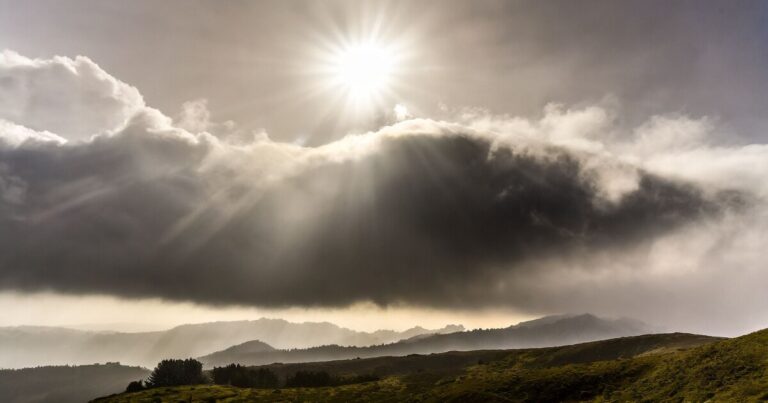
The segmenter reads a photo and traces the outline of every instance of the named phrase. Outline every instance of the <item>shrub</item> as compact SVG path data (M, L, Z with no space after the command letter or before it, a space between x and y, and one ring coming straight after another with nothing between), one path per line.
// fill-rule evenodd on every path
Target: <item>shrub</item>
M133 381L129 383L126 389L126 392L129 393L141 391L145 389L142 379L137 381Z

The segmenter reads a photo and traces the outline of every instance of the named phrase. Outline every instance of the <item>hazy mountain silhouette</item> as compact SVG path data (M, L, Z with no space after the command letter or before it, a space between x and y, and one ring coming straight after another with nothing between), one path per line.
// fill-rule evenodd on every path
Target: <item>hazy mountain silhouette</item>
M145 378L149 375L150 371L144 368L123 366L116 363L109 363L81 366L53 366L21 369L17 370L0 370L0 401L7 403L70 403L85 402L97 396L122 392L129 382Z
M430 335L419 335L394 343L360 347L350 346L328 345L304 349L276 350L262 348L258 351L251 351L251 343L246 343L207 355L198 358L208 367L237 363L245 365L261 365L279 362L288 363L322 361L383 356L401 356L411 354L422 354L458 351L544 347L564 345L649 333L653 330L648 325L629 319L603 319L590 314L552 316L517 324L506 328L477 330Z
M389 343L422 334L453 332L463 330L462 326L450 325L442 329L430 330L418 327L401 332L386 330L371 332L356 331L325 322L319 323L312 322L294 323L279 319L262 319L249 321L218 322L184 325L165 331L129 333L84 331L53 327L32 327L26 326L0 328L0 368L18 368L43 365L72 365L119 361L126 364L152 367L163 358L185 358L198 356L256 339L278 348L304 348L320 345L334 344L348 346L360 346Z

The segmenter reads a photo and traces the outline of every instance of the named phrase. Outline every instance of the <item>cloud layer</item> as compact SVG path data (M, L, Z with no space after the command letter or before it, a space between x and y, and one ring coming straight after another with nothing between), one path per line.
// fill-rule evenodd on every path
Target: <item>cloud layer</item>
M742 279L764 276L756 265L757 246L766 238L759 224L764 223L768 146L724 146L713 141L714 122L678 116L659 116L620 137L611 108L597 105L573 110L551 104L538 119L492 115L480 110L460 110L451 121L413 119L311 149L272 141L262 134L242 136L233 125L212 123L203 102L188 104L178 123L144 104L138 91L108 75L87 58L32 60L7 52L0 61L0 82L17 89L26 106L15 109L2 99L0 136L0 283L4 289L109 294L128 297L158 297L214 304L243 304L263 306L343 306L360 301L440 307L514 306L521 309L563 311L623 300L629 290L644 290L643 298L654 296L669 279L685 279L686 285L712 281L727 272ZM625 309L632 306L624 301L615 305ZM691 290L679 291L692 301Z

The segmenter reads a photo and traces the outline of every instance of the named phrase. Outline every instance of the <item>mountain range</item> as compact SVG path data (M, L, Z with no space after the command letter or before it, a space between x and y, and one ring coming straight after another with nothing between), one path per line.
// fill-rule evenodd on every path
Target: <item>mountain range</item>
M123 332L100 332L76 330L66 328L25 326L0 328L0 368L18 368L47 365L81 365L102 362L120 362L125 364L152 367L163 358L186 358L199 356L252 340L257 339L277 348L305 348L321 345L363 346L394 342L426 334L458 332L465 329L459 325L450 325L440 329L428 329L416 327L401 332L386 330L367 332L356 331L326 322L314 322L294 323L279 319L262 318L257 320L203 323L183 325L164 331L127 333Z
M75 403L84 402L97 396L123 391L128 383L147 377L150 372L146 368L125 366L115 363L79 366L50 366L9 370L0 370L0 400L4 403Z
M604 319L591 314L550 316L499 329L483 329L436 334L421 334L397 342L365 346L322 345L303 349L277 349L261 340L252 340L199 358L206 367L221 366L231 363L238 363L244 365L263 365L277 362L290 363L337 360L386 356L402 356L410 354L426 354L453 351L487 350L492 349L512 349L566 345L619 337L638 335L651 332L650 326L638 321L627 319Z

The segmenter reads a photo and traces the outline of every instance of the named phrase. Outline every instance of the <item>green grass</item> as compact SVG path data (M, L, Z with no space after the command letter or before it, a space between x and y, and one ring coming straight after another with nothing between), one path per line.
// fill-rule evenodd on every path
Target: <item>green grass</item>
M658 335L618 339L556 348L511 350L503 358L486 363L473 365L449 374L427 371L391 376L375 382L329 388L311 388L260 390L205 385L149 390L132 394L123 394L105 398L102 402L239 402L257 401L274 402L326 401L331 402L359 401L364 402L550 402L573 401L616 402L755 402L768 400L768 330L729 340L696 339L694 335Z
M401 401L392 399L395 395L402 396L406 386L398 379L393 377L381 381L364 384L350 385L335 387L311 388L257 389L238 388L229 386L211 385L182 386L178 387L153 389L135 393L126 393L96 400L100 402L121 403L187 402L228 402L226 403L260 401L267 402L312 402L316 401L333 402L368 401L372 402Z

